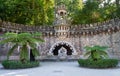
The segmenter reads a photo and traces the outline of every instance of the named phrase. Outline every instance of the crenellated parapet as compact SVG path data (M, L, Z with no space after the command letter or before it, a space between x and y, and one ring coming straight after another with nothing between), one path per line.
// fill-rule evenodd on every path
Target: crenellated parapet
M0 21L0 28L2 31L3 32L15 32L19 33L24 32L31 32L29 33L36 32L43 32L41 33L50 32L54 30L55 29L51 26L52 27L48 26L50 27L46 26L33 26L20 24L8 22L2 21Z
M118 18L114 18L116 19L107 20L109 21L100 22L92 24L88 24L72 25L67 25L51 26L32 26L20 24L12 23L10 22L0 21L0 28L2 31L3 32L18 32L16 33L25 32L31 32L29 33L36 32L42 32L43 36L57 36L66 35L67 37L72 36L90 36L100 34L110 34L116 32L120 30L120 19Z
M71 28L70 31L71 32L76 32L72 34L74 34L78 35L76 34L81 35L88 35L92 36L90 35L104 34L110 34L116 32L120 30L120 19L118 18L114 19L113 19L106 21L105 21L101 23L100 22L92 24L86 24L73 26L69 27Z

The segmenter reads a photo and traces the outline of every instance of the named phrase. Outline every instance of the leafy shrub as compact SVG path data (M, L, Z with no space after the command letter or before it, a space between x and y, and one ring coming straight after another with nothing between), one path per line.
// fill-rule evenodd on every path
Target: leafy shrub
M89 59L79 59L78 62L81 67L95 68L112 68L117 66L118 64L118 60L116 59L101 59L96 61Z
M36 61L32 62L28 61L24 63L23 63L19 61L13 61L5 60L7 61L3 61L2 64L5 69L17 69L30 68L39 66L39 61Z

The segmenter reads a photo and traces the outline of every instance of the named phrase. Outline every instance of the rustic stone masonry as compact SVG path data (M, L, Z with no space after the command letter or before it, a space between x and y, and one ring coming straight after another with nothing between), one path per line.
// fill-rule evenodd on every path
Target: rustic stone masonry
M118 18L110 20L100 23L100 22L92 24L76 25L62 25L48 26L31 26L20 24L12 23L10 22L0 21L0 30L1 34L5 33L6 32L17 32L15 33L28 32L32 33L35 32L41 32L42 34L42 36L45 41L44 43L39 45L38 48L40 52L41 56L37 58L39 59L48 60L69 60L73 59L84 58L83 53L84 55L85 50L84 47L87 46L99 45L108 46L109 48L107 51L109 55L111 58L115 58L120 59L120 23L120 19ZM10 47L10 46L6 44L7 45L1 45L0 48L0 60L6 59L5 58L6 54ZM19 58L19 51L16 51L12 57L10 58L13 59ZM13 57L16 56L18 57Z
M105 33L111 34L119 31L120 29L120 19L118 18L110 20L100 23L100 22L92 24L75 25L67 25L51 26L31 26L19 24L8 22L0 21L0 27L3 32L18 32L16 33L25 32L32 32L30 33L35 32L42 32L44 36L54 36L58 33L60 32L56 32L56 30L59 31L57 30L62 30L60 33L59 36L64 34L65 32L67 35L68 36L73 36L75 35L80 36L78 35L82 36L91 35L89 36L93 35L97 35L102 33L106 34ZM63 30L67 30L67 32L65 31L63 31Z

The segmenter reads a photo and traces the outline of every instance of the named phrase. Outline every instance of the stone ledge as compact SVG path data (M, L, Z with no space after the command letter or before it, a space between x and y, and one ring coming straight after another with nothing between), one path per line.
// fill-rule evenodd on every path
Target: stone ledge
M19 56L11 56L10 55L9 60L19 60ZM0 61L6 60L7 58L7 56L0 56Z

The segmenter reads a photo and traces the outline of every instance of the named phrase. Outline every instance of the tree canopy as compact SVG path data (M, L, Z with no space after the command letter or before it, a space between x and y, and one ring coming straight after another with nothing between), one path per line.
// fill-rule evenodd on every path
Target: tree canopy
M54 21L55 13L55 6L60 4L62 3L66 5L68 13L68 16L71 20L73 25L74 24L86 24L98 22L101 22L105 20L111 19L116 17L120 17L120 1L118 0L113 1L115 2L110 2L113 0L85 0L87 1L79 0L0 0L0 19L4 21L8 21L22 24L33 25L52 25Z
M0 18L5 21L9 21L17 23L27 24L32 25L36 25L51 24L53 22L54 12L53 14L54 8L54 1L52 0L0 0Z

